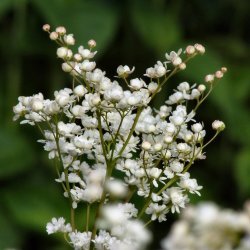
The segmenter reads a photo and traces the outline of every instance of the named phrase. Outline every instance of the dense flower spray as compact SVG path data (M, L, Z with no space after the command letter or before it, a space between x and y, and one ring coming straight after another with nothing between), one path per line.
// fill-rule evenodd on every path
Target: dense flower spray
M242 211L235 211L231 209L222 209L212 202L203 202L195 206L190 206L185 209L181 216L181 219L174 223L169 234L162 242L162 249L167 250L234 250L250 250L250 202L248 201L245 205L245 209Z
M43 137L39 142L43 144L44 150L48 152L49 159L54 159L57 172L56 182L60 183L64 191L64 195L69 201L71 209L71 221L67 224L64 218L54 218L47 225L48 234L59 232L64 233L66 241L75 249L112 249L117 250L134 249L144 249L151 237L146 227L152 220L165 221L168 213L179 213L188 203L190 193L200 195L201 186L191 176L189 171L195 160L205 159L204 150L225 127L224 122L216 121L212 124L215 134L208 142L204 142L205 132L203 123L197 122L195 116L198 108L211 92L217 81L227 71L224 67L215 73L205 76L205 84L190 84L186 82L180 83L175 91L158 110L151 108L150 103L171 77L185 69L188 61L197 55L204 54L205 49L201 44L190 45L184 51L166 53L164 62L158 60L153 67L148 68L141 78L130 78L134 71L134 67L119 65L115 80L111 80L101 69L97 68L94 60L96 41L90 40L87 47L80 46L76 54L69 48L75 44L74 35L66 33L65 27L57 27L55 31L50 31L50 25L44 25L43 29L49 33L50 39L58 43L57 56L63 60L62 69L71 75L73 80L72 87L54 91L54 100L46 99L41 93L28 97L18 97L19 102L14 108L14 120L21 119L21 124L27 123L39 127ZM75 222L75 209L81 209L80 202L86 206L85 230L77 228ZM130 201L136 194L145 200L142 207L137 207ZM94 223L90 223L90 217L94 214ZM148 219L143 224L142 219Z

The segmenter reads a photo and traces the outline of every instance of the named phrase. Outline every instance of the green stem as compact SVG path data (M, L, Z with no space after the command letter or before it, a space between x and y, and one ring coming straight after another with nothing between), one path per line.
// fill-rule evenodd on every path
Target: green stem
M88 232L89 228L89 223L90 213L90 209L91 205L89 203L87 206L86 222L86 232Z

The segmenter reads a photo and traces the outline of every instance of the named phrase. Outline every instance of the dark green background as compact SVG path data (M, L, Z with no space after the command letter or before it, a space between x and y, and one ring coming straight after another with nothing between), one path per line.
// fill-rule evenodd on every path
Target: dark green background
M12 106L16 104L18 95L31 95L42 91L46 97L52 97L54 90L71 85L70 78L61 71L60 61L55 57L56 46L41 29L43 23L49 23L53 26L64 25L70 33L74 33L78 44L86 45L87 41L92 38L96 39L98 45L97 64L111 77L116 74L116 67L121 64L125 64L136 67L136 72L133 76L140 77L147 67L151 66L159 59L164 61L164 53L198 42L206 46L206 54L191 61L186 70L173 79L157 100L155 106L161 105L176 84L184 80L190 83L202 83L204 76L208 73L212 73L222 66L228 67L228 72L196 116L205 122L209 138L212 134L210 123L215 119L221 119L226 123L227 129L207 151L207 160L193 166L193 175L197 177L199 184L204 186L200 200L213 200L226 207L240 208L245 200L250 196L250 70L250 29L250 4L249 0L174 0L170 1L158 0L104 1L88 0L0 0L0 155L0 248L13 247L25 250L33 249L64 250L61 236L48 236L45 231L46 222L54 216L67 216L68 209L59 186L53 181L55 174L52 163L48 161L47 155L36 141L41 135L33 128L12 122ZM151 226L155 234L155 245L150 248L155 250L159 240L167 232L173 219L172 215L165 224ZM197 202L196 197L192 202Z

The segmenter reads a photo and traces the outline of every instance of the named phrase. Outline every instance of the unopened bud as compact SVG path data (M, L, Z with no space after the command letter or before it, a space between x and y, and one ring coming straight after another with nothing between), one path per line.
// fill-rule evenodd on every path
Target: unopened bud
M159 150L160 152L162 148L162 144L160 143L156 143L153 148L154 148L154 150L158 152Z
M205 82L210 83L212 83L214 80L214 75L210 74L208 75L206 75L205 78Z
M49 32L50 30L50 25L48 24L44 24L42 28L43 28L44 31Z
M226 73L227 72L227 68L226 67L222 67L221 69L222 73Z
M74 54L74 58L77 62L81 62L83 59L81 55L77 53L78 54Z
M179 66L179 67L181 70L185 70L186 69L186 65L183 61Z
M225 125L224 122L217 120L215 120L212 124L212 128L217 131L223 131L225 129Z
M60 35L65 35L66 33L66 28L62 26L60 26L56 28L56 32Z
M151 143L147 141L144 141L142 144L142 148L146 151L148 151L151 147Z
M193 55L196 51L195 47L191 45L190 45L186 47L186 51L185 49L187 55Z
M51 40L57 40L58 38L58 33L56 32L51 32L49 36Z
M205 52L205 47L203 45L199 44L195 44L194 46L197 52L201 54L204 54Z
M200 84L197 89L202 93L206 90L206 86L204 84Z
M220 71L216 71L215 73L215 77L218 79L222 78L224 74L223 73L223 72L219 70Z
M96 41L92 39L88 41L88 45L91 49L92 48L96 47Z

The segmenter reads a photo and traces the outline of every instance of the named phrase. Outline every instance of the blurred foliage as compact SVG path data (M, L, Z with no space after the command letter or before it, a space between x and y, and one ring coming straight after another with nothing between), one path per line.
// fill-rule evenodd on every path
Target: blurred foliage
M0 179L1 183L0 226L0 250L11 246L20 249L33 249L64 250L61 238L47 237L45 230L46 222L53 216L67 216L67 205L62 196L60 188L52 181L55 177L52 165L46 158L46 153L42 153L41 145L37 145L34 139L39 139L40 135L32 129L12 123L12 107L19 95L31 95L36 92L41 92L50 97L55 89L69 84L69 78L60 71L60 64L55 57L55 46L41 30L42 24L49 23L53 26L64 25L76 37L79 44L85 43L91 38L96 39L98 46L98 65L112 75L116 74L114 68L120 64L136 65L138 75L144 72L145 68L151 65L159 58L163 60L165 52L179 48L198 41L206 46L207 52L205 56L197 58L191 62L186 70L173 80L154 105L158 106L166 98L166 94L179 82L187 79L191 83L201 83L204 75L215 71L219 67L226 65L229 70L228 74L212 94L199 113L200 118L207 124L211 123L215 118L223 120L227 125L227 130L207 152L208 159L193 167L194 173L204 187L202 199L211 199L223 205L234 207L241 207L243 202L250 196L250 83L249 71L250 65L250 45L249 24L250 4L248 0L208 0L130 0L125 1L99 0L0 0L0 65ZM156 243L166 232L166 224L160 227L155 225ZM208 126L208 138L212 133Z

